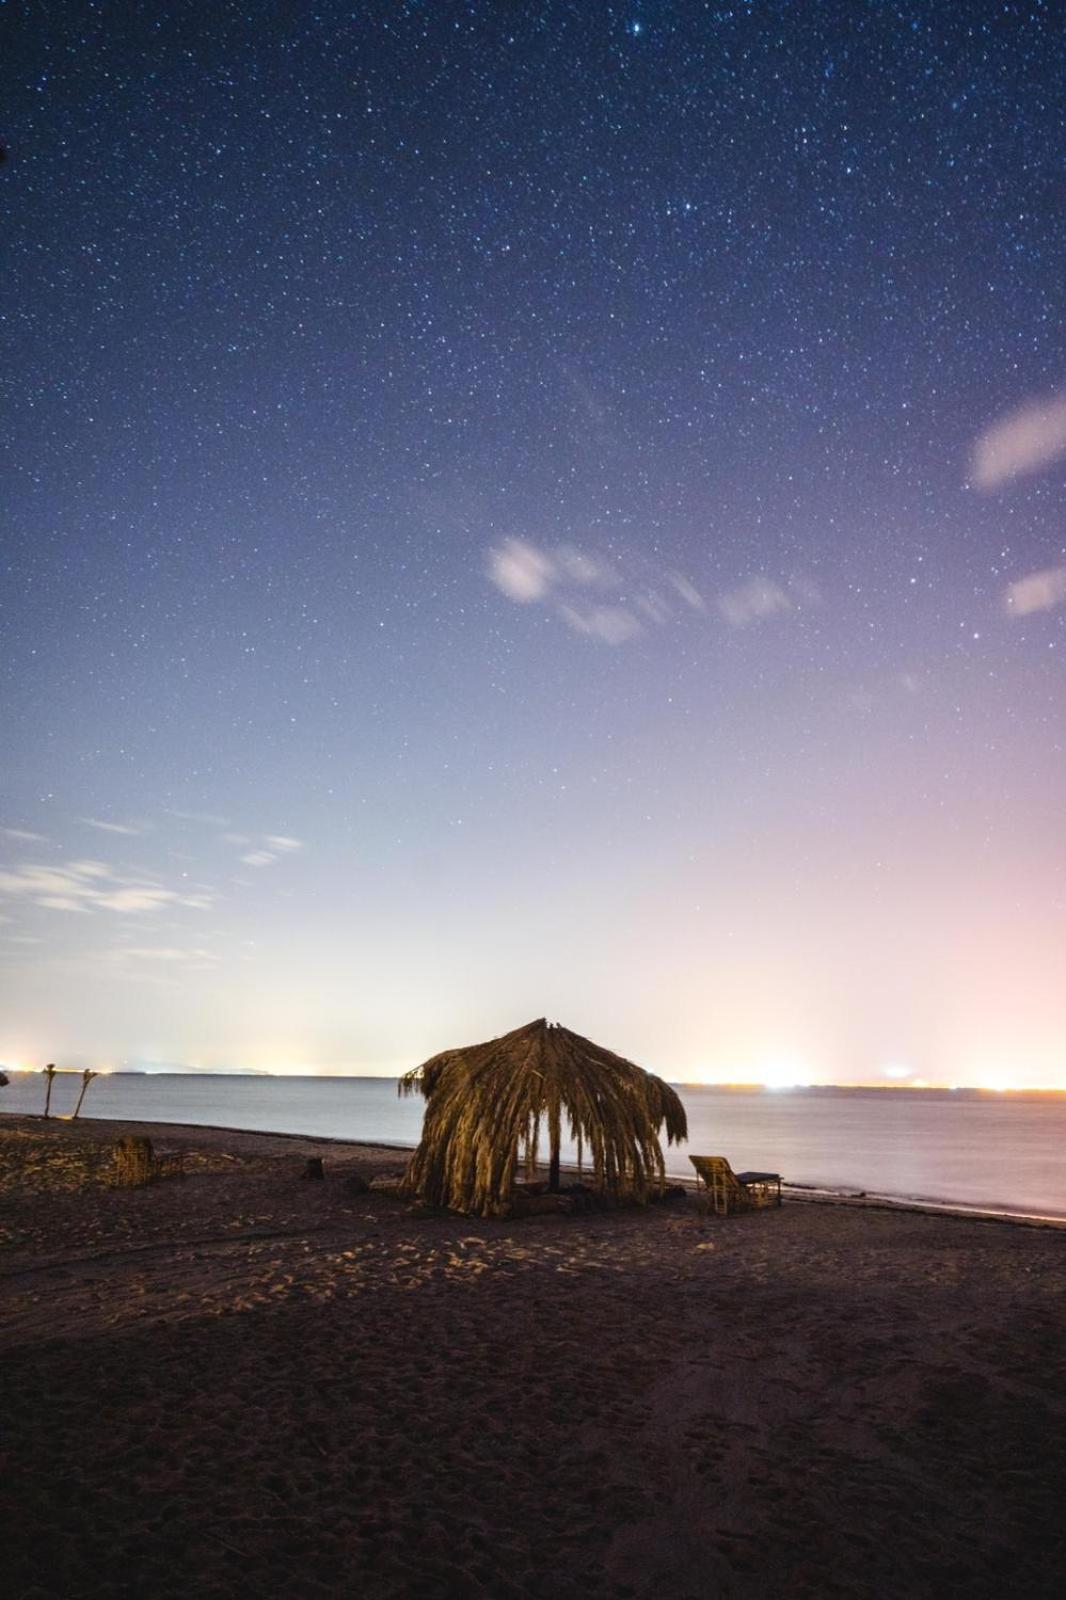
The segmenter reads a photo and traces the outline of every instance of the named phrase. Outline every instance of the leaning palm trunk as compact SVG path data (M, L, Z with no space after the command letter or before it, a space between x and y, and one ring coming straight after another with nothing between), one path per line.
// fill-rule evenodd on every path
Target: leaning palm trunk
M89 1084L99 1073L90 1069L84 1069L82 1076L82 1084L78 1100L75 1109L73 1113L72 1120L77 1119Z
M670 1144L688 1136L684 1110L675 1092L657 1078L577 1034L541 1019L485 1044L442 1053L406 1075L400 1082L400 1094L423 1093L427 1101L422 1140L405 1174L404 1191L430 1204L470 1214L493 1215L509 1210L516 1169L522 1161L528 1176L535 1168L540 1122L546 1122L549 1148L548 1189L559 1190L562 1122L566 1116L571 1136L590 1161L594 1186L614 1197L643 1201L664 1182L664 1163L658 1136L663 1129Z

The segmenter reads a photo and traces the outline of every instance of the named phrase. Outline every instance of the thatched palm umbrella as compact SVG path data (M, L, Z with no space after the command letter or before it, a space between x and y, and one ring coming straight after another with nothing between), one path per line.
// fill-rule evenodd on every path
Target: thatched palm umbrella
M643 1200L665 1177L659 1130L663 1130L671 1144L687 1137L686 1115L677 1094L665 1083L625 1059L560 1026L539 1019L488 1043L442 1052L400 1080L400 1094L423 1093L427 1102L422 1139L404 1178L404 1191L431 1204L471 1214L493 1215L509 1208L515 1172L521 1158L531 1173L536 1162L540 1124L543 1118L549 1139L549 1190L558 1190L561 1134L564 1116L580 1153L590 1153L594 1185L609 1194Z
M57 1070L54 1064L48 1064L42 1070L43 1074L46 1078L46 1099L44 1111L44 1118L50 1117L50 1103L54 1079Z

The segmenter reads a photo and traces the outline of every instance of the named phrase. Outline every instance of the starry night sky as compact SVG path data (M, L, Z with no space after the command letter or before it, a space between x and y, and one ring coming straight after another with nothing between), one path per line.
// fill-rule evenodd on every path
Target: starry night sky
M869 1079L1066 1084L1066 362L1063 349L1065 35L1051 6L1029 3L584 3L32 4L5 7L7 161L0 167L4 434L0 820L0 1062L153 1062L330 1071L394 1070L546 1013L671 1077Z

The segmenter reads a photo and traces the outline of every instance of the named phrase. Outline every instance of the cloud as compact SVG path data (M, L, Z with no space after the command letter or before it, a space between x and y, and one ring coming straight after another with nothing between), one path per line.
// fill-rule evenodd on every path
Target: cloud
M165 906L174 905L206 909L210 902L210 897L203 894L185 895L165 888L147 885L120 888L95 897L95 904L105 909L123 913L140 913L159 909Z
M663 626L675 615L670 605L656 589L626 580L615 562L566 543L549 552L524 539L510 538L488 552L487 565L490 578L505 595L521 604L540 602L548 605L573 632L614 646L643 635L646 625ZM698 611L706 608L695 587L678 574L670 574L669 581L685 604ZM618 603L591 603L589 589L613 590L619 593ZM620 592L624 583L631 598L625 598Z
M229 826L229 818L210 813L167 808L167 814L181 820L198 823L208 826L225 828Z
M108 953L111 957L121 960L127 960L170 963L187 962L192 961L213 964L217 963L218 957L211 952L203 949L168 946L132 946L124 945L116 948Z
M571 628L579 634L598 638L609 644L616 645L627 641L640 635L643 631L641 624L631 612L622 607L594 607L583 611L571 605L564 604L559 607L559 613Z
M521 604L553 598L561 604L574 591L594 587L607 588L620 580L612 564L571 544L563 544L550 553L526 540L510 538L488 552L487 563L490 578L505 595Z
M503 593L520 604L540 602L548 606L574 633L612 645L625 643L673 622L683 609L707 615L708 605L701 591L684 575L677 571L655 574L638 557L622 563L592 555L568 543L549 552L525 540L511 538L488 552L487 563L490 578ZM762 575L716 598L717 612L732 626L737 627L821 601L820 591L810 579L792 576L783 585ZM595 588L607 592L595 602L588 591Z
M123 824L89 818L82 818L81 821L92 828L114 835L138 837L149 831L146 825L140 824Z
M693 609L702 613L706 611L706 603L702 596L692 583L679 573L670 573L669 580L681 598Z
M975 485L981 490L991 491L1018 478L1036 473L1066 454L1066 393L1031 402L996 422L981 435L974 448L972 470Z
M793 601L780 585L764 577L758 577L737 588L719 595L716 602L718 611L732 627L741 627L793 609Z
M499 589L510 598L520 603L529 603L545 597L554 580L556 568L550 557L533 545L517 538L509 538L500 546L489 551L488 562L489 576Z
M669 605L656 593L652 592L637 597L635 605L646 620L657 625L663 625L669 621L672 615Z
M46 837L38 833L19 828L5 827L0 829L0 834L9 839L16 842L35 843L47 843Z
M604 586L610 584L615 576L611 567L604 561L593 557L571 545L563 545L555 553L554 560L562 575L572 582L582 586L597 585Z
M1006 591L1005 606L1008 614L1014 617L1022 617L1036 612L1049 610L1066 603L1066 565L1034 572L1011 584Z
M137 914L169 907L208 909L213 899L209 891L190 893L172 889L158 883L122 877L104 864L91 861L80 861L57 867L30 865L0 873L0 896L26 899L46 909L70 912L110 911L121 914Z
M227 840L234 844L254 847L240 856L241 863L253 867L260 868L272 865L282 856L300 852L305 848L303 841L292 836L268 834L256 837L240 835L226 835Z

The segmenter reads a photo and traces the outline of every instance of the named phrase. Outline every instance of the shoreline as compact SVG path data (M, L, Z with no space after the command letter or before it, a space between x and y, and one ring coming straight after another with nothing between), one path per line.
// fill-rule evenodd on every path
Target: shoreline
M896 1194L789 1182L782 1178L783 1193L789 1202L842 1206L870 1210L887 1210L950 1216L1033 1227L1066 1229L1066 1214L1013 1210L1008 1207ZM99 1118L89 1114L76 1119L80 1126L136 1127L146 1130L146 1136L151 1137L151 1129L176 1130L192 1135L203 1132L316 1144L359 1151L386 1151L409 1156L417 1146L381 1140L364 1140L272 1129L251 1129L222 1124L164 1122L130 1118ZM0 1111L0 1129L6 1119L47 1126L51 1124L73 1125L75 1118L53 1115L46 1119L39 1113ZM692 1175L666 1173L667 1182L696 1193L696 1181ZM561 1170L575 1176L579 1173L576 1165L563 1162Z
M691 1192L646 1208L505 1220L420 1212L372 1181L400 1171L404 1150L331 1138L177 1124L0 1116L0 1430L18 1466L18 1509L4 1546L12 1592L59 1600L293 1593L326 1600L359 1592L387 1600L702 1600L760 1593L807 1597L1002 1600L1004 1573L1020 1594L1057 1600L1066 1548L1060 1509L1066 1493L1066 1234L1051 1226L988 1226L999 1219L797 1195L780 1208L721 1218L698 1210ZM184 1160L184 1172L132 1190L109 1186L112 1141L136 1130ZM325 1154L325 1181L303 1182L307 1154Z

